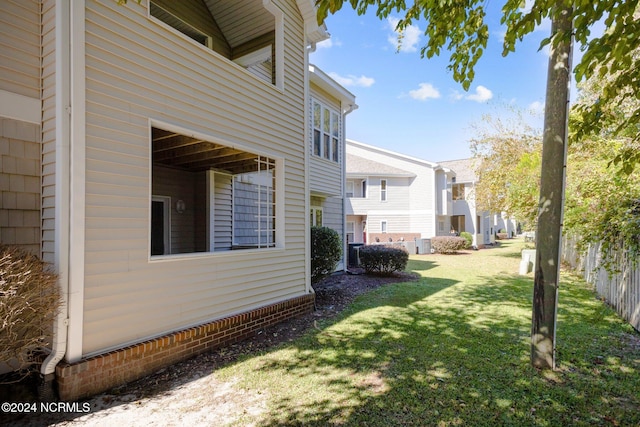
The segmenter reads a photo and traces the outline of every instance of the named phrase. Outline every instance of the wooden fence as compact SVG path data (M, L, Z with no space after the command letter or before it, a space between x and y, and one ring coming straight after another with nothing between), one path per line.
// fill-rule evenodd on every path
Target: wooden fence
M619 272L611 275L601 264L601 257L600 244L590 245L586 254L582 258L575 249L575 240L566 237L563 241L562 258L563 262L575 270L581 271L586 281L594 286L597 294L616 310L618 314L631 324L636 330L640 331L640 268L632 269L624 251L616 254L616 264Z

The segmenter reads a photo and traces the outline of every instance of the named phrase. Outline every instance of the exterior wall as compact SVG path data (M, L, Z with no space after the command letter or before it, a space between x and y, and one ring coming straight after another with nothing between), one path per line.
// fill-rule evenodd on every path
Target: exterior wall
M56 36L55 31L55 0L43 0L42 9L42 166L42 202L42 256L44 261L54 263L56 259L55 250L55 207L56 177L55 173L56 163L56 114L55 110L57 97L55 91L56 66L55 49Z
M304 56L303 23L295 2L277 2L285 15L285 71L284 91L260 79L223 57L176 34L147 17L146 4L86 1L86 219L83 340L82 355L86 357L175 331L306 294L305 271L305 216L304 139ZM211 140L282 160L284 190L280 224L285 224L283 248L209 253L149 260L150 201L151 197L150 119L208 136Z
M40 98L41 45L40 22L40 1L4 0L0 2L0 90L6 91L33 98Z
M1 191L0 210L0 243L20 246L36 255L40 255L40 126L30 123L0 118L0 187Z
M72 364L61 364L56 367L59 395L62 400L75 401L150 374L161 367L190 358L198 354L216 349L250 337L260 330L283 320L313 311L314 299L312 294L290 300L253 310L243 314L229 317L146 341Z

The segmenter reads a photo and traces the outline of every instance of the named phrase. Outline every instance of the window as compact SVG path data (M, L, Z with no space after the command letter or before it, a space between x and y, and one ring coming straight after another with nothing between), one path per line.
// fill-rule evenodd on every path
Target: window
M283 186L278 184L283 179L278 173L279 161L273 158L174 132L152 127L152 188L150 236L150 255L155 256L159 255L225 251L243 249L276 247L279 240L276 228L278 193Z
M310 222L311 226L315 226L319 227L323 226L323 212L322 208L318 207L312 207L310 213Z
M355 238L355 222L351 221L347 221L346 224L346 235L347 243L351 243L354 242Z
M382 220L381 223L381 233L387 233L387 220Z
M361 181L361 197L363 198L367 198L367 181L366 179Z
M354 197L354 182L352 181L347 181L346 184L346 197Z
M381 179L380 182L380 200L382 201L386 201L387 199L387 180L385 179Z
M339 162L340 156L340 115L335 111L327 107L315 100L312 101L313 117L313 146L312 151L315 156L321 157L335 162Z
M453 184L452 187L452 196L453 200L465 200L465 188L464 184Z

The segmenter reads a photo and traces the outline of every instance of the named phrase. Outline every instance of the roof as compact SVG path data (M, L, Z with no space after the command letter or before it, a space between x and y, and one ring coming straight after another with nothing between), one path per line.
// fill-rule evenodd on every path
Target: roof
M468 158L464 159L446 161L438 162L438 164L442 166L450 169L454 171L456 175L456 183L474 182L478 181L477 175L475 173L475 169L474 158Z
M388 176L411 177L416 177L414 173L390 166L354 155L347 153L346 156L346 173L350 175L377 176Z

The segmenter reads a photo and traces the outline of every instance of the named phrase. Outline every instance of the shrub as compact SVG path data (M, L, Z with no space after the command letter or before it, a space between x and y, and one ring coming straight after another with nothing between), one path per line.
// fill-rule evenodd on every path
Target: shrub
M444 254L455 254L459 250L464 249L467 242L466 238L455 236L435 236L431 240L432 249L436 252Z
M32 356L40 350L49 346L48 338L50 334L51 324L60 305L60 297L56 274L48 271L47 265L34 255L19 248L10 246L0 245L0 325L0 361L10 362L12 368L27 371L38 362Z
M338 233L334 230L328 227L311 227L311 281L313 285L318 282L335 271L337 264L342 256L342 242Z
M464 248L465 249L467 249L471 247L473 243L473 237L471 233L467 232L461 232L460 235L460 237L464 238L466 241L467 242Z
M403 248L380 245L367 245L360 248L360 262L362 266L367 274L379 275L383 276L392 274L397 271L403 271L406 267L409 257L408 252Z

